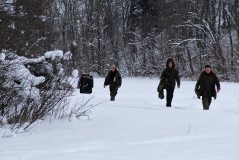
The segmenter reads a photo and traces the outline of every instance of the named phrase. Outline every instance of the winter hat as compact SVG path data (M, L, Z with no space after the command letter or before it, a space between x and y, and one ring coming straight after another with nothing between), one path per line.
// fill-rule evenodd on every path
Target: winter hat
M211 68L211 66L209 65L205 65L205 68Z

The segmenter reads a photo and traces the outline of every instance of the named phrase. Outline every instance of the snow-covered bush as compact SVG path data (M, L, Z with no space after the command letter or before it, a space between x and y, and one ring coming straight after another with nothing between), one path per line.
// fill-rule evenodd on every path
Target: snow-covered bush
M4 53L0 53L0 61L4 61L5 59L5 54Z
M91 102L94 97L92 96L93 97L88 97L88 99L85 99L83 98L76 102L76 104L71 108L70 109L70 113L64 115L65 117L68 116L69 120L69 121L73 121L77 118L86 117L89 119L90 118L89 115L90 111L91 113L91 109L103 103L101 102L100 102L96 104L92 104Z
M0 115L0 127L7 124L11 127L10 130L18 130L19 128L26 129L35 122L40 119L44 119L48 116L57 115L57 112L61 112L67 104L65 99L70 96L72 92L73 88L64 73L64 70L61 66L61 60L63 57L63 52L57 51L56 52L52 51L53 52L47 52L44 57L33 59L29 59L25 57L20 57L14 54L10 54L5 56L1 55L0 66ZM74 71L74 75L76 75L76 71Z

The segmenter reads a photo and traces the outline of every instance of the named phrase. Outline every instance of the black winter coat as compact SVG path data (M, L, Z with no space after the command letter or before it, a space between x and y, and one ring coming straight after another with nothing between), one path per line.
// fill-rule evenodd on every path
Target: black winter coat
M122 83L122 79L121 75L118 70L115 70L115 72L113 72L110 70L107 75L105 79L104 85L106 86L108 85L112 85L118 87L120 87Z
M167 67L168 68L164 69L161 75L161 79L166 78L167 78L168 82L168 85L171 87L175 87L176 81L177 83L177 85L180 86L180 78L177 70L176 69Z
M216 86L218 90L222 89L220 87L220 83L218 77L213 72L207 73L205 72L206 71L202 72L198 80L197 81L195 88L195 91L199 99L201 95L202 97L204 93L208 93L212 96L210 97L214 97L215 100L217 96L216 88L215 88Z
M168 85L168 79L165 77L163 77L162 79L161 77L157 90L159 92L158 97L161 99L165 98L164 97L164 93L163 89L167 89L166 88Z

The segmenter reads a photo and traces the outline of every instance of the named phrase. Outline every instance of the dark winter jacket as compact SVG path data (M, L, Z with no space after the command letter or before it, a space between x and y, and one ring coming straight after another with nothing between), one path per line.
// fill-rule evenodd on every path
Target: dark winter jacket
M163 77L163 79L162 77L158 86L157 91L159 92L158 97L161 99L165 98L164 97L164 93L163 89L167 89L166 88L168 85L168 79L165 77Z
M175 67L175 63L174 62L170 57L167 61L166 65L166 69L164 69L161 75L161 79L166 78L167 78L168 82L168 85L171 87L175 87L176 81L177 83L177 85L180 86L180 79L178 71L173 67ZM172 64L172 68L171 68L168 66L169 62L172 62L173 66Z
M122 83L122 79L121 75L117 69L115 69L115 72L113 72L110 70L107 75L105 79L104 85L106 86L109 85L113 86L120 87Z
M195 88L195 91L198 97L199 98L205 94L203 93L207 93L211 95L212 98L213 96L215 100L217 96L216 88L215 88L216 86L219 91L220 89L220 83L218 77L213 72L207 73L204 71L200 76L198 80L197 81Z
M93 81L93 76L89 76L88 79L88 86L87 91L88 93L92 93L92 89L94 85L92 84L94 84Z
M86 77L86 75L84 74L82 74L78 82L77 89L78 87L80 89L80 93L84 93L84 88Z
M81 76L79 81L78 82L78 86L76 87L80 89L80 93L85 93L89 94L92 93L93 83L93 77L85 74L81 74L83 75Z

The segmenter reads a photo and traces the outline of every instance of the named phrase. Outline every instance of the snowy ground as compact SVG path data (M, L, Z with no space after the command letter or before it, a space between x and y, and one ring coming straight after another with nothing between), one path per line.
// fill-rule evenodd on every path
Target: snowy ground
M14 137L10 138L0 138L0 160L160 160L239 160L239 84L235 83L221 83L221 90L216 101L213 101L209 111L202 110L201 101L197 99L193 92L194 88L195 82L189 81L183 81L180 89L175 89L175 95L173 101L172 108L165 108L165 99L161 100L157 98L157 91L158 79L129 78L123 79L123 83L115 102L109 101L109 92L108 88L103 88L103 78L95 78L94 99L92 103L105 102L92 110L89 121L85 118L71 122L64 120L50 123L39 124L29 133L18 134ZM73 104L82 97L87 99L88 95L81 95L77 92L70 102Z

